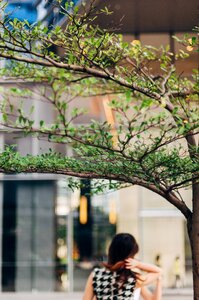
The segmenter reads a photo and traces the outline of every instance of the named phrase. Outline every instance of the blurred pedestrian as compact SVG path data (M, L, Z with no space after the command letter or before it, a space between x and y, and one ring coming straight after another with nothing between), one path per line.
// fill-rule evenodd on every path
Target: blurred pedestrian
M162 268L161 255L159 254L158 253L155 257L155 265L156 265L161 268Z
M178 256L176 256L174 260L173 267L173 273L175 277L174 287L177 288L181 288L183 286L182 277L182 270L180 261L180 257Z
M83 298L83 300L125 300L139 300L141 295L144 300L160 300L162 296L161 277L161 269L155 265L144 263L134 258L139 249L138 245L135 239L132 235L125 233L120 233L114 237L109 248L108 255L108 262L104 264L103 268L95 268L88 278ZM154 282L157 285L152 293L146 286Z

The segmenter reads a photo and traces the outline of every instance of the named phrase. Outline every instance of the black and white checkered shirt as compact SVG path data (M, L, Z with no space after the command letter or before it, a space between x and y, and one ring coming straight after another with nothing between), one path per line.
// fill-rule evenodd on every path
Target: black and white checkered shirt
M127 281L122 285L120 284L119 286L119 275L115 272L110 271L104 268L95 268L93 272L93 284L94 294L96 295L97 299L98 300L134 300L134 293L136 280L132 277L129 277Z

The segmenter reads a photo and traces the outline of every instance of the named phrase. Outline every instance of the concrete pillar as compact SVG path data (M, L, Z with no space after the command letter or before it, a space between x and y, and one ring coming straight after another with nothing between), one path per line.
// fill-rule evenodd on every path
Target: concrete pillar
M174 261L176 256L180 256L180 266L182 277L183 279L185 275L185 265L184 267L185 259L184 234L184 221L182 217L176 216L166 217L145 217L143 220L143 242L142 247L144 250L144 255L143 260L150 263L155 263L155 258L158 253L160 256L160 260L161 266L163 270L163 283L165 287L169 287L174 286L175 281L174 270Z
M136 239L139 239L139 213L138 215L139 210L138 191L138 187L134 186L135 187L130 187L123 189L119 190L119 210L117 226L117 232L124 232L129 233L134 235Z
M173 272L173 265L175 257L179 255L182 275L184 278L185 272L185 246L184 223L184 217L177 209L160 196L144 188L140 188L140 213L140 232L142 237L140 247L142 249L143 253L142 259L147 262L151 263L155 263L155 257L160 254L160 261L163 271L163 283L165 287L173 286L175 280Z

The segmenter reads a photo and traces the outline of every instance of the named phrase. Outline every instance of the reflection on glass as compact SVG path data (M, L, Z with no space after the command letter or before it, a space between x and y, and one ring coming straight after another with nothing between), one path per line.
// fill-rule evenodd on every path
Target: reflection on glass
M86 181L85 189L80 191L71 192L67 187L66 180L31 180L21 181L4 181L3 206L2 273L2 291L68 291L72 282L76 291L82 291L89 273L94 266L99 264L105 259L107 246L112 238L116 231L117 216L118 208L117 193L107 193L91 197L87 190L91 188L90 182Z
M86 196L81 196L80 199L79 215L79 220L81 224L86 224L88 220L88 201Z
M114 199L110 199L109 204L109 223L114 225L115 223L116 225L117 218L116 203Z

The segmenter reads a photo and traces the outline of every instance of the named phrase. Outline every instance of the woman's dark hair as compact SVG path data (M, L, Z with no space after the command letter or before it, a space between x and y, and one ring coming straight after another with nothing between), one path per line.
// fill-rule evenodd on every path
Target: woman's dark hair
M121 233L116 235L115 235L110 245L108 253L108 264L113 265L114 265L118 262L124 261L126 259L130 257L132 257L133 258L138 251L139 249L139 247L135 239L131 234L125 233Z
M139 247L135 239L131 234L125 233L122 233L115 235L109 247L108 256L108 263L103 265L107 268L112 271L116 271L119 276L119 281L121 281L123 286L123 284L128 280L128 278L133 276L136 280L137 273L133 272L132 271L125 268L125 260L128 258L133 258L138 251Z

